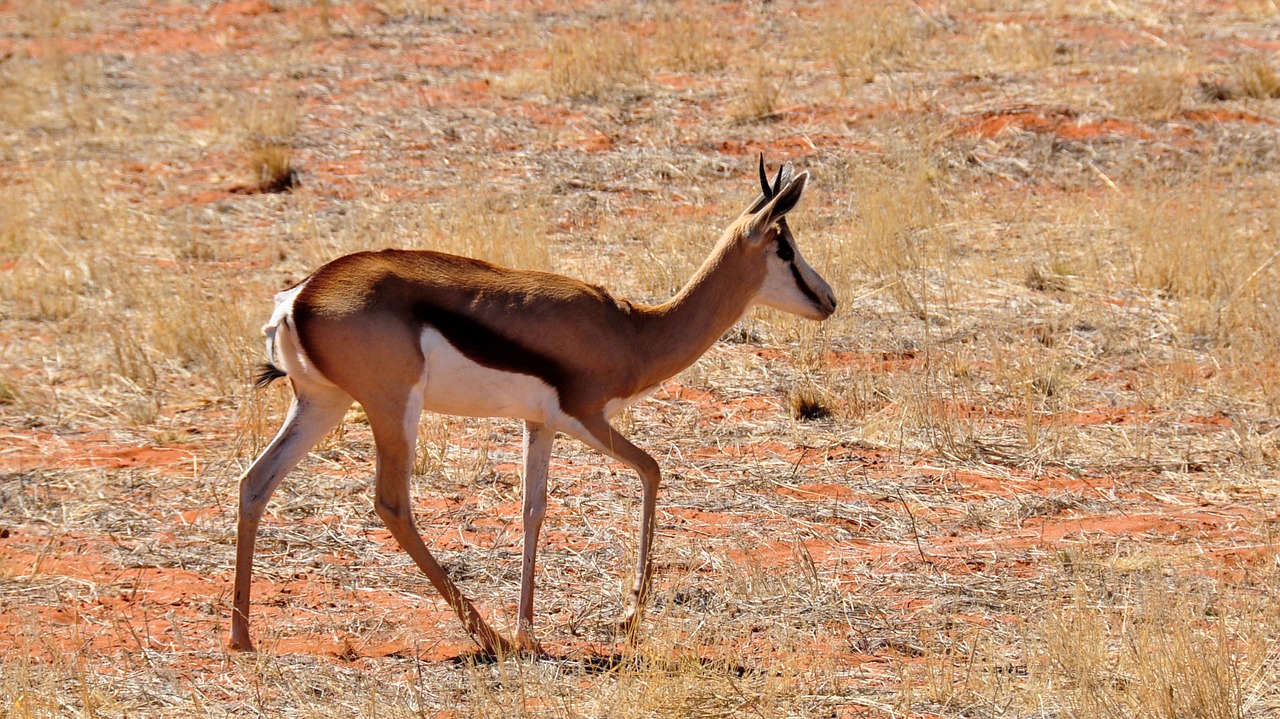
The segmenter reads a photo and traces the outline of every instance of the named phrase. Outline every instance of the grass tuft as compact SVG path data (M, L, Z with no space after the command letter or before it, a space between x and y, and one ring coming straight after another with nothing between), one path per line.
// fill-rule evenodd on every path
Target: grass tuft
M298 169L293 165L294 141L298 121L296 100L282 93L276 93L254 102L249 106L245 119L243 143L249 170L252 178L251 184L236 188L240 193L277 193L289 191L299 184Z
M1051 268L1042 267L1041 265L1033 263L1028 267L1024 283L1029 289L1044 292L1067 292L1071 290L1071 278L1067 275L1056 272Z
M17 404L20 398L19 390L16 385L6 379L0 378L0 405L12 405Z
M1211 719L1241 719L1247 715L1246 703L1258 677L1257 671L1267 652L1250 638L1233 636L1227 611L1206 603L1195 593L1180 595L1165 588L1148 586L1141 589L1135 612L1109 610L1093 593L1079 587L1067 608L1051 613L1045 630L1045 656L1060 692L1060 700L1071 717L1156 719L1189 716Z
M792 417L801 421L811 421L829 418L833 413L831 408L823 394L812 388L794 390L789 394L788 403Z
M1271 99L1280 98L1280 75L1272 64L1264 57L1253 56L1236 65L1235 80L1242 96L1257 99Z
M629 33L619 30L592 30L557 36L547 51L548 63L544 84L547 93L556 98L600 100L623 89L636 87L644 83L648 76L648 69L643 59L637 39Z
M1066 48L1058 44L1054 37L1044 29L1016 23L1002 23L989 24L983 31L981 39L984 59L993 70L1019 72L1042 71L1070 58Z
M906 4L890 3L855 4L842 2L833 12L825 14L813 25L809 51L819 60L826 62L835 70L843 93L848 93L859 85L873 81L877 73L895 71L907 67L920 52L921 32L917 29L913 9Z
M730 112L731 117L735 122L742 123L758 122L775 118L778 110L778 104L782 94L783 80L779 75L774 63L764 59L757 59L753 65L747 80Z
M1156 120L1166 120L1183 110L1184 72L1177 62L1166 59L1142 63L1129 82L1116 82L1109 87L1112 103L1121 114Z
M657 35L659 48L656 52L664 66L677 71L693 73L705 73L723 69L727 61L727 46L717 34L717 27L714 21L701 14L688 12L683 8L679 11L671 11L661 19Z

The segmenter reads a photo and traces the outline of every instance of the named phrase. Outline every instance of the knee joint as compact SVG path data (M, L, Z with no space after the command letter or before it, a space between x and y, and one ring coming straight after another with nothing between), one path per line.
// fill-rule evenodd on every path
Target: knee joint
M375 501L374 510L382 520L389 525L395 522L401 522L409 516L408 510L403 505L392 505L380 499Z
M655 488L659 485L661 473L660 468L656 461L651 458L637 467L641 480L647 485L651 485Z

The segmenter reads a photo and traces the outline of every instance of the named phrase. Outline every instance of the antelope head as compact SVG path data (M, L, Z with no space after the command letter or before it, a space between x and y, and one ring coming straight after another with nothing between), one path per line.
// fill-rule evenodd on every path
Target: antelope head
M824 320L834 313L837 303L831 287L803 258L785 217L799 202L809 177L807 171L795 176L791 163L787 163L780 168L770 185L761 153L759 168L759 176L762 192L743 214L742 240L752 251L763 254L766 270L764 281L752 302L814 320Z

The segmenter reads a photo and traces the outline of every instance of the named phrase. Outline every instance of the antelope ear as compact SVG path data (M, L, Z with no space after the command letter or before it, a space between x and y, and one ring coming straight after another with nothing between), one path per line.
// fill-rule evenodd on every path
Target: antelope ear
M802 172L776 194L764 207L754 214L747 228L748 237L762 237L767 229L780 220L788 213L796 207L803 193L809 177L809 172Z

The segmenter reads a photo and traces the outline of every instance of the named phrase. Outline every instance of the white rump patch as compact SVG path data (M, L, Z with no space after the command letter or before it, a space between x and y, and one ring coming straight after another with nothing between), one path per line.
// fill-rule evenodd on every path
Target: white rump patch
M275 307L270 321L263 327L270 361L283 371L295 382L312 382L331 387L336 386L319 372L314 363L306 354L297 335L296 326L292 319L292 314L296 298L306 284L305 282L275 294Z
M261 328L266 340L266 355L269 361L279 367L283 361L278 355L276 342L278 329L285 317L291 315L295 299L305 284L305 282L278 293L274 297L274 308L270 321Z

